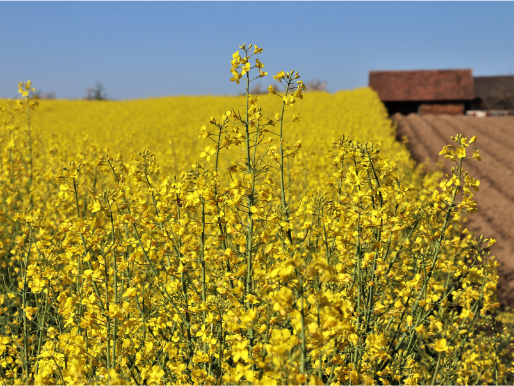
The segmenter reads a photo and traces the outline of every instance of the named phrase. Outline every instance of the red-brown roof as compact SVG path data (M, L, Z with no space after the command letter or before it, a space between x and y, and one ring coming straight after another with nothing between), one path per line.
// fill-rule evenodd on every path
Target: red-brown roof
M369 75L369 86L377 92L382 101L433 101L470 100L474 98L474 83L471 69L461 69L459 70L425 70L403 71L371 71Z

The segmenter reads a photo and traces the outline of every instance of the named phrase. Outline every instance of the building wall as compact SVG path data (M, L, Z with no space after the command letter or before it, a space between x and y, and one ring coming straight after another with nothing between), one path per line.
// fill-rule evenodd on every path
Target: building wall
M412 113L416 113L421 115L426 114L437 114L460 115L464 114L467 105L466 101L447 102L432 102L410 101L402 101L400 102L384 102L384 103L389 115L394 115L395 113L399 113L403 115L407 115Z
M449 103L445 104L431 103L422 103L419 107L419 115L432 114L441 114L456 115L460 115L464 114L464 103Z
M394 115L395 113L399 113L403 115L407 115L413 113L419 113L419 108L420 102L411 101L395 102L389 102L385 101L384 104L387 110L389 115Z

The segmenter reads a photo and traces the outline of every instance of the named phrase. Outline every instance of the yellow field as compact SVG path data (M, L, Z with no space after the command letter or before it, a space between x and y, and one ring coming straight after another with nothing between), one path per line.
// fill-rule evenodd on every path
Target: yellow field
M32 119L34 131L42 137L48 138L54 135L60 147L65 143L73 155L78 148L85 151L85 144L97 143L101 153L106 147L113 153L121 152L125 157L146 149L155 153L161 166L170 174L176 174L189 169L192 163L201 161L199 154L209 142L197 140L201 125L209 125L209 119L212 115L219 120L226 111L232 108L243 110L246 97L192 97L174 97L127 101L42 101ZM333 94L320 92L308 93L309 97L296 103L293 110L301 114L301 122L293 124L287 131L286 140L292 143L302 139L302 152L298 155L303 159L309 158L309 164L315 162L311 177L323 180L327 175L327 161L324 155L342 135L347 135L356 140L383 143L382 150L402 164L403 169L410 169L407 150L395 141L393 128L387 119L385 109L370 89L361 89L353 91L344 91ZM280 101L274 95L262 95L259 100L265 117L273 118L280 109Z
M0 293L0 372L3 383L98 384L282 384L499 383L509 380L507 350L511 338L506 331L495 331L497 264L486 250L495 240L477 240L461 227L461 214L475 211L473 195L479 183L464 172L466 162L475 162L479 155L466 153L466 147L477 139L459 137L441 153L456 163L455 173L439 183L438 176L415 168L405 146L395 141L395 132L377 95L367 88L333 94L305 92L296 72L275 75L284 88L278 95L231 97L176 97L131 101L42 101L36 107L28 85L21 85L22 99L15 103L4 100L0 124L1 152L0 271L4 285ZM261 49L242 47L232 60L233 80L250 85L249 72L264 77L261 63L249 64Z

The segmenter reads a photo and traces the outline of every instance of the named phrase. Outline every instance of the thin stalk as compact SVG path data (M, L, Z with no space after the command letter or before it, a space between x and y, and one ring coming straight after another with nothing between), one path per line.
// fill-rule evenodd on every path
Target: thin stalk
M181 273L182 289L184 294L185 310L186 331L188 341L188 345L190 353L191 358L193 353L192 340L192 336L190 326L191 323L189 309L189 303L187 290L186 279L184 273L184 272Z
M201 274L202 292L201 290L202 297L202 301L204 306L204 310L202 312L202 323L205 327L206 323L206 309L205 311L206 303L206 274L205 251L205 227L206 223L205 202L203 197L201 198L202 210L202 227L200 253L201 270ZM207 343L205 340L203 343L203 352L208 353ZM204 363L204 366L207 367L207 364Z
M107 365L107 369L111 369L111 362L110 358L111 352L110 343L111 345L110 326L111 319L110 316L110 303L108 286L109 280L108 267L107 260L107 256L104 256L104 270L105 290L106 322L106 329L107 333L106 335L107 351L106 355Z
M22 310L23 332L24 354L24 359L23 361L24 373L28 385L29 369L29 353L28 333L27 318L25 310L27 306L27 294L28 290L27 281L27 269L30 256L30 252L32 244L32 228L33 227L29 226L29 242L27 251L26 256L23 262L23 279L22 302Z
M438 374L440 364L442 353L439 353L437 362L435 371L434 372L431 383L431 385L435 385L436 378Z
M38 340L37 353L36 358L41 354L41 350L43 338L45 323L46 316L48 311L49 299L49 286L47 286L46 289L46 295L47 296L43 295L44 303L45 303L43 313L41 320L39 324L39 333ZM34 375L38 374L39 364L39 360L37 360L35 368Z
M301 313L301 357L300 372L305 375L306 369L306 341L305 320L304 297L303 275L298 275L300 283L300 291Z
M86 249L83 255L80 256L79 269L79 273L77 276L77 290L79 294L80 298L82 298L83 287L82 283L83 273L83 256L87 253ZM78 186L75 178L72 178L77 214L77 216L80 220L82 218L80 214L78 195ZM79 318L82 319L84 312L84 307L82 303L79 303ZM79 324L78 330L80 334L82 329ZM85 249L85 241L83 236L81 234ZM86 341L87 339L87 330L86 332Z
M250 309L252 306L248 299L248 295L252 294L252 263L253 227L254 227L251 207L254 206L254 182L252 182L252 186L250 192L247 196L247 204L248 208L247 221L247 241L246 245L247 265L247 270L245 292L245 306L246 310ZM252 165L250 139L249 107L250 89L250 82L249 71L246 74L246 119L244 124L245 128L245 145L246 151L247 171L248 175L252 175L252 181L255 181L255 165ZM248 349L250 362L252 360L252 350L254 338L254 332L252 326L248 328L249 347ZM252 370L254 370L254 366L252 363Z
M284 175L284 151L283 147L284 141L283 129L285 109L286 104L283 100L282 106L280 124L279 141L280 139L280 166L279 164L280 171L281 201L283 209L285 222L289 223L289 210L286 197ZM288 227L287 232L288 238L292 246L293 243L291 230ZM291 80L288 80L287 87L286 86L285 96L288 96Z
M118 295L117 286L118 288L117 279L117 273L116 250L115 232L114 223L112 209L108 200L112 237L111 241L112 245L113 273L114 299L115 305L118 305ZM113 369L117 368L116 367L116 349L117 327L117 318L114 318L113 325L113 330L112 341L113 339L112 348L112 357L111 364ZM107 259L105 256L105 265L107 271ZM107 281L106 282L106 293L108 292ZM109 336L109 329L108 334Z
M360 351L359 344L361 339L360 332L361 322L362 318L362 314L361 301L362 303L361 295L363 291L363 284L361 264L360 235L361 237L360 219L359 215L359 220L357 232L358 232L357 237L356 250L355 254L357 261L357 279L358 283L357 294L357 308L358 316L356 324L356 328L359 342L355 345L354 354L354 362L356 366L356 370L359 371L360 361Z
M29 177L28 188L30 200L30 207L32 210L33 206L33 199L31 189L32 191L33 179L33 171L32 138L31 132L30 111L30 106L28 98L26 101L27 105L27 131L28 135L29 153Z

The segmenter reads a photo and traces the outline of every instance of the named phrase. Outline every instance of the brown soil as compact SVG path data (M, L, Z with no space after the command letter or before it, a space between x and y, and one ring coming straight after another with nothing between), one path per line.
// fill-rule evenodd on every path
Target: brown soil
M467 150L479 150L482 162L471 160L464 166L471 176L480 180L480 189L475 196L479 211L469 216L467 227L477 235L483 234L485 238L494 237L498 243L491 248L491 252L500 264L498 269L499 275L498 298L502 305L514 307L514 139L514 117L494 117L482 118L461 116L433 115L420 116L413 114L406 116L396 114L391 118L398 124L397 133L399 138L406 136L409 141L408 146L415 161L427 163L431 169L437 168L435 161L443 157L438 155L444 145L453 143L450 137L460 133L469 138L476 134L478 141ZM443 166L443 172L449 173L453 163L446 159Z

